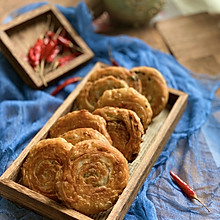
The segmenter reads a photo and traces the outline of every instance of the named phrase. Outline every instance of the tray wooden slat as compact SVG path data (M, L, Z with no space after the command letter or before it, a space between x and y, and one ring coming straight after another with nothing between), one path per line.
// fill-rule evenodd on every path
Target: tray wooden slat
M67 208L48 198L25 187L11 180L7 179L1 179L0 183L1 193L3 197L17 203L21 204L26 207L30 208L34 211L38 212L42 215L47 216L53 219L65 219L70 220L77 219L92 220L91 218L84 215L74 210L70 209Z
M0 194L4 197L14 202L16 202L54 220L65 219L112 219L123 219L133 201L148 175L150 171L160 154L174 129L185 109L187 102L187 94L173 89L169 89L169 100L166 108L160 115L155 118L143 137L144 141L141 147L142 149L140 153L133 163L129 164L130 179L127 186L112 209L98 215L88 217L74 210L68 209L61 204L59 204L48 198L33 191L18 183L20 169L24 160L26 157L32 146L42 139L46 138L49 130L59 117L73 110L74 102L75 99L87 81L91 73L96 69L105 67L106 65L98 62L77 87L66 99L44 126L36 135L18 157L0 178Z

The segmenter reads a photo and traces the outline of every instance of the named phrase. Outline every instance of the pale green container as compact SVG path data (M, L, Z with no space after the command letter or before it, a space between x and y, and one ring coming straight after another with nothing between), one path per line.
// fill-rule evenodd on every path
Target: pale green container
M165 3L165 0L104 0L104 5L105 9L109 14L111 18L114 22L118 22L122 24L137 26L148 24L152 18L153 17L159 12L160 12Z

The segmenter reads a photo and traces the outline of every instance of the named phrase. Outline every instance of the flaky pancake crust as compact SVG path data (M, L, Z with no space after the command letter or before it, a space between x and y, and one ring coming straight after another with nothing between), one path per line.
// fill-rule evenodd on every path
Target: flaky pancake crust
M81 142L80 142L74 146L69 153L68 158L68 166L65 167L58 172L58 180L56 185L59 199L68 207L72 208L85 214L95 214L108 209L113 206L127 184L129 176L127 160L124 157L116 148L112 147L109 143L98 140L86 140Z
M142 95L134 89L132 88L119 88L121 89L106 90L100 98L97 103L96 108L101 108L107 106L118 107L133 110L138 116L140 118L144 128L146 130L151 121L152 115L152 110L150 105L146 97Z
M106 123L105 119L100 116L96 115L94 115L88 111L86 110L82 110L78 111L73 111L59 118L54 125L50 128L49 133L49 137L53 138L61 135L68 131L73 130L77 128L92 128L98 131L104 135L108 140L111 144L112 143L111 139L107 131L106 127Z
M134 111L126 109L115 107L107 107L109 106L97 109L93 112L93 114L97 114L101 116L106 120L107 124L107 130L113 142L112 145L118 149L125 157L129 162L131 162L137 157L140 150L140 147L142 140L141 138L144 133L144 130L141 122L140 119Z
M129 70L124 67L114 66L109 66L111 67L102 68L94 71L90 76L89 81L93 82L97 80L98 79L108 76L113 76L116 78L124 80L129 86L135 89L139 92L141 93L142 91L142 87L140 79L137 76L134 72L130 72Z
M71 130L59 136L59 137L63 138L68 142L74 145L79 142L81 141L93 139L96 139L109 142L108 141L105 136L96 130L92 128L76 128L78 129Z
M75 101L75 104L74 108L78 110L85 109L91 112L94 110L94 106L90 103L89 98L89 92L93 84L92 82L87 82L78 95Z
M58 170L62 168L66 162L67 154L72 147L72 145L61 138L56 138L52 139L46 139L42 140L35 145L33 147L30 151L25 162L22 167L22 180L24 185L33 190L52 199L57 200L56 187L55 187L57 179L56 175Z
M81 90L76 99L75 105L76 103L76 108L80 110L81 109L86 109L91 112L95 109L95 105L98 100L102 95L105 90L107 90L117 88L126 88L129 86L128 85L124 80L118 79L113 76L108 76L101 78L96 80L96 81L91 82L87 82L83 89Z
M142 67L135 67L131 69L131 72L133 72L137 74L140 79L142 83L142 93L148 100L151 105L151 106L153 113L153 117L156 117L165 107L168 101L169 93L167 85L165 80L163 76L157 69L150 67L144 66L140 66Z

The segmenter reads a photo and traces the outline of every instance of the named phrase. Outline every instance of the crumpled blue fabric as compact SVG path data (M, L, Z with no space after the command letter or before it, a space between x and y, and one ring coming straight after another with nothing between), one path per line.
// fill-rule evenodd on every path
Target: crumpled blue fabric
M49 93L59 84L71 76L80 76L84 77L98 60L110 65L108 54L108 44L111 48L113 56L121 66L128 68L145 65L157 68L164 76L169 87L184 91L189 95L187 108L166 145L126 215L125 220L190 219L220 219L219 209L220 205L220 148L218 144L220 127L220 99L214 95L220 83L217 77L213 78L206 75L197 75L197 79L190 71L179 64L173 56L161 52L152 48L145 43L138 39L123 35L117 36L108 36L95 33L92 23L92 17L83 1L76 8L56 6L70 22L75 29L96 55L92 60L78 70L73 70L70 76L65 77L58 82L43 90L35 90L28 87L20 78L4 56L0 52L0 174L2 174L5 170L20 153L51 116L63 101L75 88L77 84L72 84L68 86L54 98ZM20 219L25 220L32 219L46 219L38 214L0 197L0 219L9 220ZM169 175L171 169L191 186L210 209L210 214L197 202L191 201L184 196L180 190L172 181ZM5 22L9 21L16 16L41 6L47 3L43 2L28 5L12 13Z

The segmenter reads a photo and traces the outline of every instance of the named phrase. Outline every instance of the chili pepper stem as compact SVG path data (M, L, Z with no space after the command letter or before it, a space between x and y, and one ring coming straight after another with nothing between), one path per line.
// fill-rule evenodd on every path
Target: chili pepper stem
M63 28L59 27L56 32L55 34L55 38L56 37L61 33L62 29Z
M57 61L55 62L54 63L52 67L52 70L58 69L56 68L59 66L59 62Z
M45 81L44 74L44 70L45 60L43 59L40 64L40 76L43 83L46 88L47 86L47 82Z
M71 42L69 46L71 47L69 48L72 48L79 52L84 53L84 51L79 47L75 45Z
M208 210L208 208L196 195L192 197L194 198L192 199L194 199L201 203L203 206L204 207L206 208L208 212L211 212L209 208Z
M46 25L47 23L46 28L49 29L50 29L51 21L51 15L47 15L47 18Z
M40 71L40 68L38 64L34 69L37 73L38 72Z

